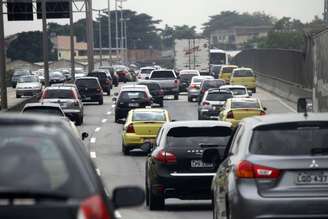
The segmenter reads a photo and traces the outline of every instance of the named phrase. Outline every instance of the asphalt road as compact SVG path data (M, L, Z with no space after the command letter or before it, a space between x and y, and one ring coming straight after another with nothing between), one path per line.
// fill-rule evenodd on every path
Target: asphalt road
M123 156L121 149L121 137L122 125L114 123L114 111L112 103L112 96L105 96L103 106L90 104L85 106L85 116L84 125L80 127L81 131L87 131L90 136L85 142L86 147L95 163L98 171L110 192L115 187L125 185L137 185L144 188L145 168L145 154L140 151L134 151L128 156ZM176 198L171 200L166 200L166 208L162 211L149 211L145 205L137 208L119 210L122 218L146 219L149 218L167 219L186 218L212 218L212 214L211 210L210 201L181 201ZM164 106L172 114L172 119L179 120L193 120L197 119L197 103L188 103L186 95L182 95L178 101L170 100L165 101ZM293 112L295 107L293 104L287 103L273 96L269 93L259 89L257 94L253 95L261 98L263 105L268 108L268 113L287 113ZM114 93L119 88L115 88Z

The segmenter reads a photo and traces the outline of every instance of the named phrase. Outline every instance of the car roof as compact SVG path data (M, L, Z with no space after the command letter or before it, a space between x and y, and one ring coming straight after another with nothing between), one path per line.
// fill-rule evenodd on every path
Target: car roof
M52 84L51 87L69 87L76 88L76 84L68 83L61 83L59 84Z
M137 112L169 112L165 109L159 108L137 108L139 109L134 109L130 111Z
M165 124L165 128L169 129L173 128L182 127L196 127L194 128L201 127L213 127L217 126L228 127L230 128L231 127L231 123L227 122L219 121L205 121L197 120L193 120L191 121L182 121L170 122Z
M212 93L227 93L231 94L233 93L229 90L220 88L211 88L205 92Z
M24 109L30 107L42 107L40 106L45 107L50 107L57 108L61 108L60 104L56 103L48 103L43 102L39 103L29 103L25 104Z
M97 77L93 77L88 76L84 77L75 79L78 80L83 80L87 79L88 80L98 80L98 78Z
M47 115L46 116L42 115L23 114L11 113L5 113L0 115L0 125L12 125L16 126L23 125L43 125L47 126L52 125L64 125L64 123L62 119L55 116Z
M238 66L236 65L224 65L221 67L225 68L223 67L234 67L238 68Z
M224 85L219 88L223 89L236 88L242 88L246 89L246 87L242 85Z
M199 76L195 76L191 78L194 79L194 78L197 79L205 79L203 78L207 79L208 78L209 79L214 77L210 76L206 76L203 75Z
M55 87L57 86L53 86L45 88L47 90L73 90L74 88L75 87L67 86L61 86Z
M102 69L95 69L90 73L88 74L95 73L108 73L108 70Z
M243 120L241 121L247 125L251 127L252 129L260 126L269 125L273 125L289 123L310 122L328 122L328 113L309 113L308 116L304 116L304 114L302 113L286 113L284 114L271 114L263 116L250 117Z
M121 90L138 89L147 89L149 88L145 85L125 85L121 87Z
M146 69L144 70L149 69L157 69L154 67L141 67L140 70Z
M244 67L240 67L235 69L232 71L244 70L253 71L253 69L251 68Z
M158 84L158 85L160 84L156 81L150 80L145 80L138 82L137 86L138 85L142 85L145 86L145 84Z
M230 98L230 101L233 102L258 102L259 100L259 98L252 98L244 97L246 98L233 97L235 98Z

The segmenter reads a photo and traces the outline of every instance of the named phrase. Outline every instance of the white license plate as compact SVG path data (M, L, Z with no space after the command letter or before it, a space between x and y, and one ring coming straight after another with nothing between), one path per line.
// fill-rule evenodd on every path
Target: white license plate
M194 168L211 168L215 166L211 163L205 163L201 160L192 160L191 163L191 167Z
M137 103L129 103L129 107L138 107L140 105Z
M317 171L313 172L299 172L296 177L296 184L301 185L319 185L328 184L328 173L327 173L320 171Z
M91 97L85 97L84 100L91 100Z

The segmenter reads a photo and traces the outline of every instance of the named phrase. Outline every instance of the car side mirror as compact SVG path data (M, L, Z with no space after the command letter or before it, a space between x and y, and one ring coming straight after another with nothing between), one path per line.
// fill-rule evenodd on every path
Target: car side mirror
M82 135L82 140L84 140L89 137L89 134L87 132L83 132Z
M251 96L253 95L253 92L250 90L248 90L248 95Z
M138 206L143 204L145 200L145 195L144 190L138 187L119 187L115 189L114 188L112 199L115 209Z
M222 158L221 157L220 153L218 149L210 148L212 149L207 149L203 152L202 159L204 163L208 163L216 165L218 165Z

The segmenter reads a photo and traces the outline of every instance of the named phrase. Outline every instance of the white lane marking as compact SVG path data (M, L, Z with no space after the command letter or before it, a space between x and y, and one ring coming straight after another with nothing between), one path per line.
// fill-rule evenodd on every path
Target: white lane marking
M292 107L291 106L284 102L280 99L276 97L274 97L278 102L290 110L295 113L297 113L297 111Z
M99 176L101 176L101 173L99 169L97 167L96 171Z
M112 108L115 108L115 105L112 105Z
M106 115L111 115L113 113L110 111L106 113L108 114Z
M106 123L108 120L107 119L103 119L102 122L102 123Z
M90 152L90 157L94 159L95 157L96 159L96 152Z
M116 210L115 213L115 217L118 218L122 218L122 216L119 211Z
M96 138L94 137L90 139L90 143L94 143L92 144L96 143Z
M99 132L101 129L102 128L98 127L95 129L95 132Z

